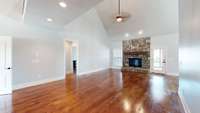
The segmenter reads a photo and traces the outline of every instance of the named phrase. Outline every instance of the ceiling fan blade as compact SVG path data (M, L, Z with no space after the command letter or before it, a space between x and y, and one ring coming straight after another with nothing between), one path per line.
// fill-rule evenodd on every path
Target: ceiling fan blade
M121 12L121 16L126 18L130 18L131 16L132 15L126 12Z
M131 17L129 16L122 16L123 19L129 19Z

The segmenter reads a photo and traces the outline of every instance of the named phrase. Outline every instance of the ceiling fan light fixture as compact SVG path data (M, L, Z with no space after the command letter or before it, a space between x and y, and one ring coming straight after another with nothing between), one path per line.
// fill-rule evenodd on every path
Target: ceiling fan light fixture
M119 23L123 21L123 17L121 16L117 16L116 19L117 22Z

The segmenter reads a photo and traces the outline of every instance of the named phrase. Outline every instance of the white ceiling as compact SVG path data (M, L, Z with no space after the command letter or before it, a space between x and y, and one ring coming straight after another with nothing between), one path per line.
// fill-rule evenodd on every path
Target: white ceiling
M22 8L22 0L0 0L0 15L8 16L16 19L19 19L20 16L22 11L21 8L22 10L21 6Z
M28 0L25 17L25 22L33 23L54 28L61 28L65 25L71 22L71 21L85 12L96 5L96 4L100 2L102 0ZM67 8L62 8L57 4L61 1L63 1L67 4ZM53 19L53 22L51 23L46 22L46 18L48 18L48 17Z
M28 24L31 24L48 28L50 28L55 30L56 29L60 30L61 29L67 24L79 16L83 14L90 9L103 0L26 0L26 6L24 18L24 22ZM0 15L8 16L13 18L14 16L14 19L22 20L23 5L23 1L25 0L0 0ZM60 7L59 4L61 1L66 3L68 7L64 8ZM46 19L48 18L52 18L53 20L53 22L51 23L47 22Z
M115 38L124 38L124 34L127 33L131 34L131 37L138 37L138 31L142 29L144 32L144 36L148 36L164 34L173 33L178 32L178 0L121 0L122 4L122 11L127 12L131 14L131 18L127 22L119 24L116 24L113 17L117 14L117 6L118 0L27 0L27 3L25 17L25 23L29 23L33 24L52 28L56 29L56 28L60 29L61 28L82 14L90 9L90 8L95 7L110 37ZM19 17L22 13L22 8L23 0L0 0L0 14L1 14L13 17ZM62 8L57 4L61 1L65 1L68 4L67 8ZM45 19L49 17L53 19L53 23L48 23Z
M125 23L117 24L114 22L113 17L117 12L117 8L118 0L105 0L99 4L96 8L101 19L110 37L115 38L123 38L125 33L130 33L132 37L138 37L138 31L142 29L143 31L144 29L144 35L142 36L148 36L164 34L173 33L178 32L178 0L121 0L122 6L122 12L127 12L131 14L131 18L126 22Z

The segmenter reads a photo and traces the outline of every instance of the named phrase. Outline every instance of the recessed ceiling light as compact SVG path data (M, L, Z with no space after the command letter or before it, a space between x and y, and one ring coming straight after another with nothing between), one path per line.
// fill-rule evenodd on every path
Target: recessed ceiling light
M129 33L125 33L125 37L129 37L131 35Z
M138 34L141 35L145 32L143 30L139 30Z
M68 5L64 2L59 2L59 4L62 8L66 8L67 6Z
M52 22L54 20L51 18L47 18L47 20L46 18L47 22Z

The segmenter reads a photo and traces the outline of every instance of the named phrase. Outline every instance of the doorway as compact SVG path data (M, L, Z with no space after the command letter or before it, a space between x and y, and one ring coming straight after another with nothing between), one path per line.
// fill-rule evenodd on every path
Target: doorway
M162 48L155 48L157 49L153 49L153 57L152 70L153 72L158 73L165 74L166 72L166 50Z
M0 36L0 95L8 94L12 93L12 38L10 37L4 36Z
M64 43L65 47L65 68L66 74L77 74L78 68L78 43L74 41L71 41L65 40L65 45Z

